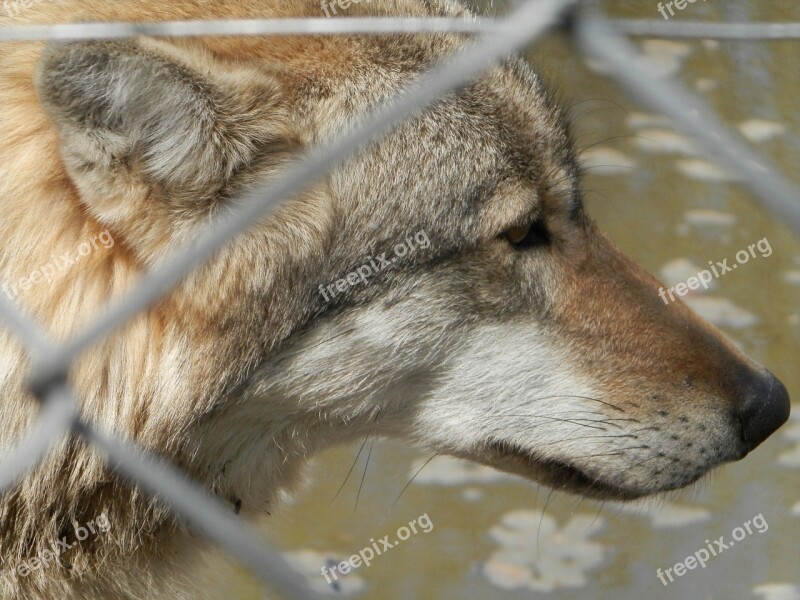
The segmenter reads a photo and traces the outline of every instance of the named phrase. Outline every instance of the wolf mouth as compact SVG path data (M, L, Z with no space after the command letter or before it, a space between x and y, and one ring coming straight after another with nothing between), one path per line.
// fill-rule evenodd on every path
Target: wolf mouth
M491 440L469 457L491 467L525 477L547 485L558 491L567 491L591 498L624 500L633 499L646 495L646 493L619 487L603 481L597 476L590 475L581 468L562 460L538 457L518 444L502 440Z

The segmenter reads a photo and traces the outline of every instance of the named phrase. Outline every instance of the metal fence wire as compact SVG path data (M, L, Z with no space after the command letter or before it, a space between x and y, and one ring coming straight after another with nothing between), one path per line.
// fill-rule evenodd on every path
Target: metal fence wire
M335 18L191 21L178 22L65 24L0 28L0 42L50 40L118 39L142 35L180 37L209 36L329 35L458 32L475 34L480 38L422 75L404 92L330 144L299 160L284 176L256 186L232 203L236 210L216 220L203 236L170 255L156 271L148 272L127 298L107 304L93 324L62 345L49 338L22 310L0 293L0 314L6 327L18 337L32 361L29 389L40 402L40 415L28 435L0 461L0 493L4 493L22 476L40 462L58 438L72 432L102 451L116 470L148 493L160 496L190 526L229 552L261 579L265 587L287 598L318 598L278 552L252 533L229 509L176 468L128 443L98 430L80 417L76 396L66 381L69 369L81 352L169 293L191 269L204 262L232 238L364 146L382 136L412 114L435 103L438 97L460 87L506 56L525 47L554 26L566 29L581 52L607 62L615 79L642 103L670 117L677 128L695 138L710 155L742 176L740 182L766 210L800 233L800 190L722 123L715 112L680 82L655 79L647 62L624 34L731 39L800 39L800 24L736 24L609 20L594 7L581 5L578 0L524 0L507 17L498 19L402 18Z

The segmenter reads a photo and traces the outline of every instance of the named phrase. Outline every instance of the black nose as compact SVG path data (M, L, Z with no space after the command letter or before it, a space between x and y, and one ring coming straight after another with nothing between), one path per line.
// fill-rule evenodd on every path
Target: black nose
M788 393L784 385L771 373L767 371L764 375L760 375L751 383L744 402L738 414L741 421L745 445L751 451L765 440L782 425L787 421L790 413L790 402Z

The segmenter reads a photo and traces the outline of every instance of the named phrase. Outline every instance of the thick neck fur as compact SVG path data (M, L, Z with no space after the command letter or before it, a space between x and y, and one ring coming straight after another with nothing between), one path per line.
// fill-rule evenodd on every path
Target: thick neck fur
M71 372L70 382L80 400L83 418L100 428L131 440L182 468L222 499L247 512L261 512L294 477L296 465L287 457L305 455L310 448L293 434L291 416L272 413L269 419L248 420L249 409L227 404L257 366L316 309L308 300L317 289L307 264L300 262L312 246L320 253L331 218L313 201L314 189L264 226L240 238L235 251L228 250L187 278L180 289L80 357ZM61 161L57 136L38 102L31 78L41 45L25 45L5 51L0 62L0 125L5 140L0 151L2 203L0 269L7 293L56 340L64 340L88 324L109 299L120 298L133 287L145 267L122 232L91 219ZM163 562L174 595L180 593L180 580L166 564L186 560L181 531L163 507L111 476L102 458L75 438L61 442L43 464L0 500L0 597L28 598L79 597L147 597L154 584L141 581L143 571L159 578L150 561ZM0 393L4 399L0 452L9 448L29 431L39 405L24 389L28 361L9 333L1 331L3 349ZM64 576L58 583L40 571L21 578L9 573L71 530L103 513L108 516L114 543L102 545L94 536L61 557ZM292 212L315 211L314 225L304 229L305 240L287 234L298 219ZM50 279L20 284L34 272L47 270ZM197 440L207 422L212 426L207 440ZM64 472L72 481L64 486Z

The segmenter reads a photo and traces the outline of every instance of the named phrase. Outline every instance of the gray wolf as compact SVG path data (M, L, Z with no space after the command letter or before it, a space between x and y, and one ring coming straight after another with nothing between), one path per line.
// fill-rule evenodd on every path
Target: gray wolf
M165 299L85 354L69 374L86 419L175 464L246 518L272 509L282 491L296 489L304 462L317 451L373 434L482 463L564 490L597 498L629 499L687 486L720 464L744 457L787 419L790 401L782 384L681 303L662 304L657 280L620 252L596 227L582 207L578 159L563 112L523 60L509 59L457 93L449 95L323 178L230 244ZM59 340L84 327L109 298L121 296L168 252L191 240L246 187L284 169L291 159L336 135L371 108L390 98L422 70L466 42L460 35L374 37L155 39L57 44L6 44L0 53L0 161L9 175L0 182L3 281L15 281L107 230L116 243L89 253L79 264L19 293L17 300ZM69 436L40 465L0 498L2 597L33 599L195 597L185 584L198 557L197 544L162 504L120 479L90 447ZM130 21L241 17L320 16L318 0L138 1L64 0L32 4L14 23L59 23L82 19ZM26 434L37 408L24 386L28 362L5 330L0 335L0 452ZM395 265L325 300L319 291L420 230L430 240ZM114 525L109 535L91 537L26 577L7 577L23 562L99 513ZM387 0L353 4L347 15L459 16L466 11L450 0Z

